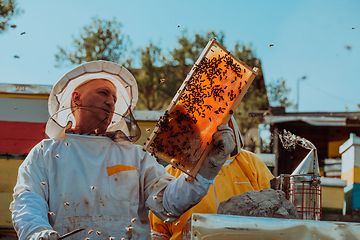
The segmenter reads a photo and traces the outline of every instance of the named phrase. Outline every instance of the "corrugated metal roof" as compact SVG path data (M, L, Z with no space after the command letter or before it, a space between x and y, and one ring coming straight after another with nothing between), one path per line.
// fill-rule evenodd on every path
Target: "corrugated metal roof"
M133 112L134 118L138 121L158 121L160 117L164 114L164 111L140 110L134 110Z
M31 94L38 94L49 95L52 89L52 85L39 85L19 84L0 84L0 93L12 93Z
M265 116L264 119L266 124L287 122L300 121L305 122L311 125L320 126L346 126L346 122L347 118L345 117L328 117L320 116L316 117L302 116Z

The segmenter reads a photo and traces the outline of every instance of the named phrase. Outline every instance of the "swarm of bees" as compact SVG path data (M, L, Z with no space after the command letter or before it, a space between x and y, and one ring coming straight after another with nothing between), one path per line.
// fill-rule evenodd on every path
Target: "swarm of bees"
M229 52L221 50L216 47L211 47L209 51L195 65L192 70L191 75L185 81L177 96L159 120L156 126L156 130L146 144L145 142L146 149L172 164L174 166L189 174L196 165L202 154L211 142L211 134L206 134L202 132L203 126L208 126L207 131L217 124L221 124L226 115L234 113L232 109L239 96L244 96L243 89L248 86L248 81L252 74L247 67L234 58Z

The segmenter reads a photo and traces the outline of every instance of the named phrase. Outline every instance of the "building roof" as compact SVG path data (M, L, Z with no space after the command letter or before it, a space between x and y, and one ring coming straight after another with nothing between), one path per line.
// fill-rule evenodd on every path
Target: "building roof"
M285 112L285 109L281 107L273 107L268 110L262 111L254 111L249 113L249 116L254 117L259 116L263 116L266 123L279 123L300 121L311 125L318 126L360 126L360 112Z

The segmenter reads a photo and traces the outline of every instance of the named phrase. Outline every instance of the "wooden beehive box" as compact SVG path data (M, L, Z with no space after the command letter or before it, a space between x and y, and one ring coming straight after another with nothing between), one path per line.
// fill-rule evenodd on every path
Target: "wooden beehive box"
M211 39L207 45L170 104L164 114L160 119L152 133L145 144L145 149L151 153L178 168L194 178L202 163L205 159L212 146L212 136L217 130L217 126L221 124L227 124L229 120L257 74L257 68L252 69L223 48L215 39Z

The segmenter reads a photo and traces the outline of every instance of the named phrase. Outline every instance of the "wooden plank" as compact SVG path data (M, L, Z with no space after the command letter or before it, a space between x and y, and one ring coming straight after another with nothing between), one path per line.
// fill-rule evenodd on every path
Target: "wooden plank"
M344 191L343 188L335 187L327 187L323 186L321 187L322 193L322 207L325 208L338 209L342 209L345 197Z
M9 209L10 204L12 200L12 193L0 193L0 226L4 227L12 227L11 213Z
M12 160L0 159L0 193L12 193L14 187L16 183L18 170L19 167L23 161L21 160Z
M19 122L0 121L0 130L1 134L0 143L0 153L9 153L24 154L28 153L34 146L44 138L48 138L45 132L46 123Z

